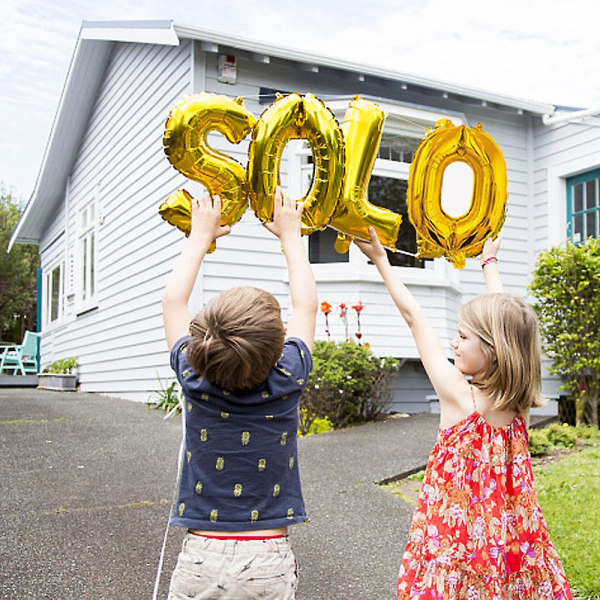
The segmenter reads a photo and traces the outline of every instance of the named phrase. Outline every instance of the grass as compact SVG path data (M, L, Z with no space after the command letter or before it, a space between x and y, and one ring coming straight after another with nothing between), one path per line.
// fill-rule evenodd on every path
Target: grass
M535 480L538 498L547 523L551 539L559 554L565 568L570 585L580 598L593 599L600 599L600 466L600 446L592 446L549 464L535 468Z

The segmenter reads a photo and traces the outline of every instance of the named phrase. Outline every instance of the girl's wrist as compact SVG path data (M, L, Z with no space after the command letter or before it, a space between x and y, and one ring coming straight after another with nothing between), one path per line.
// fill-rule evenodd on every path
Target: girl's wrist
M481 260L481 265L482 269L487 265L493 263L497 264L498 260L496 256L490 256L486 258Z

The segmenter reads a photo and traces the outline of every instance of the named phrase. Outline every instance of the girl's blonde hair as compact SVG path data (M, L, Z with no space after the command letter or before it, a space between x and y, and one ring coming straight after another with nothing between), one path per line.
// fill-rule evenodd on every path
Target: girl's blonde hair
M285 331L281 318L280 304L272 294L255 287L237 287L222 293L210 300L202 311L194 317L190 325L191 339L187 346L186 353L187 359L196 373L204 377L210 382L227 390L248 390L256 387L267 379L271 369L280 357L284 345Z
M539 407L545 403L541 393L541 349L539 329L536 315L532 308L522 299L510 293L481 294L462 306L459 311L459 316L463 323L482 340L481 346L487 358L487 368L475 384L493 399L495 408L510 410L521 413L533 407Z

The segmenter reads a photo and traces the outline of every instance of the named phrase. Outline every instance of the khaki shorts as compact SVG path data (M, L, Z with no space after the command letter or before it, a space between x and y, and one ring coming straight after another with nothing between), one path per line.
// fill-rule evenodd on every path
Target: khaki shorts
M294 600L297 586L296 562L288 537L263 540L222 540L207 538L187 533L170 584L168 600Z

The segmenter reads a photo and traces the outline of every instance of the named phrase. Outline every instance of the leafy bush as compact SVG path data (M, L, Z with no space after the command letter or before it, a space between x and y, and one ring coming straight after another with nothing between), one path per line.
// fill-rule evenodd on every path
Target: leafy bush
M560 375L563 379L562 389L569 391L576 401L576 420L578 424L585 422L598 426L598 406L600 398L600 240L589 238L580 247L569 242L564 246L557 246L539 255L530 289L536 301L534 307L538 315L546 355L552 360L551 373Z
M313 370L301 399L300 430L303 434L307 433L317 417L327 417L335 429L352 424L369 421L385 411L391 400L391 388L392 376L398 369L398 361L390 357L380 358L374 355L367 345L358 345L352 342L342 342L316 341L313 352Z
M297 435L306 435L308 436L316 434L328 432L334 428L332 424L327 417L315 417L314 419L308 428L308 430L305 434L300 427ZM305 409L300 409L300 421L302 422L306 417L305 413L306 413Z
M553 447L553 445L548 438L547 432L543 429L531 429L529 432L529 448L531 456L540 456L550 454Z
M67 358L58 360L53 362L44 368L43 372L51 374L71 374L79 367L78 358L76 357Z
M577 433L574 428L565 424L563 425L555 423L546 428L548 440L553 446L559 446L570 449L577 443Z

